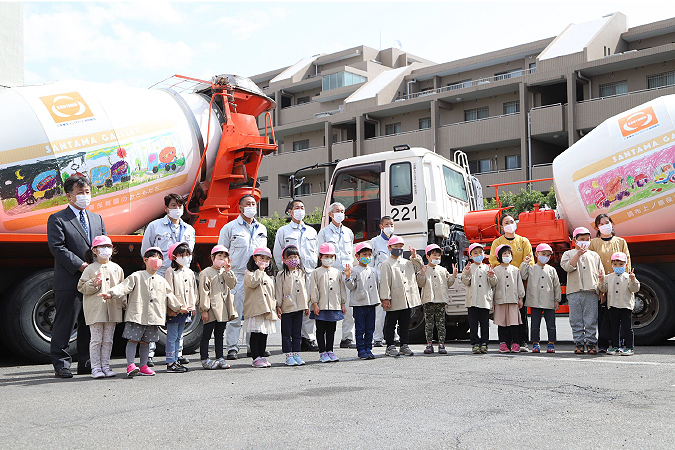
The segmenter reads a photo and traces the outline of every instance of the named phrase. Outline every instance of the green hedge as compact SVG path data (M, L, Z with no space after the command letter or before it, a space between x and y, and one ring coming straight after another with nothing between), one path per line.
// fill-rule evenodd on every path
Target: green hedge
M281 227L289 223L290 219L288 216L280 217L276 211L273 216L269 217L260 218L260 222L267 228L267 236L268 248L273 251L277 230ZM318 207L313 212L306 215L304 222L308 224L318 224L321 222L322 212Z
M509 206L515 207L507 211L516 216L522 212L533 210L535 202L542 207L545 205L554 210L557 206L554 188L552 186L550 190L545 196L542 192L534 190L527 190L522 187L520 193L515 194L511 192L507 192L499 196L502 207ZM497 208L496 199L489 199L484 201L484 209L493 209Z

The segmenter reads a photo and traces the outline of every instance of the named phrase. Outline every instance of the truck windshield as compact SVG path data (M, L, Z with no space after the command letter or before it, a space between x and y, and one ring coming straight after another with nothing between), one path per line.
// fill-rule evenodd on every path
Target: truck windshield
M335 178L332 196L332 202L339 202L343 204L348 211L352 205L357 202L379 199L380 177L380 172L370 168L360 168L347 168L339 172Z
M445 181L447 194L458 199L466 202L468 199L464 177L462 174L446 166L443 166L443 170Z

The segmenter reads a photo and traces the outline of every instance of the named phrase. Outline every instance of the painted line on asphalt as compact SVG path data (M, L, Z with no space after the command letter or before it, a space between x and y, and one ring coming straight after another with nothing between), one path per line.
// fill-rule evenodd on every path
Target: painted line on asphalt
M675 363L650 362L646 361L620 361L608 359L584 358L531 358L532 360L551 361L557 361L580 362L584 363L588 362L613 364L634 365L644 365L667 366L675 366Z

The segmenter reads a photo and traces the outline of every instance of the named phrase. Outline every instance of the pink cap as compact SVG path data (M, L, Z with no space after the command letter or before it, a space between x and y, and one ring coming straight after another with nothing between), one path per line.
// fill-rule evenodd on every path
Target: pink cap
M436 244L431 244L427 246L425 250L425 254L429 254L430 252L431 251L436 249L437 250L441 250L441 248Z
M545 243L541 243L543 244L539 244L536 248L536 252L549 251L553 252L551 246Z
M357 254L362 250L365 248L366 249L372 250L372 247L370 243L366 241L365 242L361 242L356 245L355 248L355 254Z
M175 249L180 245L183 244L187 244L184 242L178 242L171 245L168 250L168 255L170 260L174 260L175 258L174 254L173 254Z
M617 260L620 261L627 262L627 257L625 253L621 252L616 252L612 254L611 259L613 261Z
M217 245L213 247L211 251L211 255L213 255L220 252L224 252L228 254L229 256L229 252L227 248L223 245Z
M500 250L501 249L506 246L510 247L510 246L506 244L502 244L498 246L497 246L495 250L495 254L498 254Z
M257 255L267 256L271 258L272 258L272 254L270 250L268 248L264 247L259 247L255 249L253 253L254 256Z
M319 253L325 255L335 255L336 251L335 246L331 243L327 242L322 244L321 244L319 248Z
M587 228L583 227L577 227L573 232L573 236L575 239L578 235L585 234L591 234L590 232Z
M112 245L112 241L111 240L108 236L104 235L100 235L95 237L92 242L91 248L93 249L95 247L103 245Z
M396 235L394 235L389 238L388 245L390 246L398 244L404 244L404 238Z
M468 248L468 253L470 254L474 248L480 247L482 250L484 247L482 244L478 243L472 243Z
M158 252L163 255L163 254L162 250L158 247L151 247L145 250L144 255L153 250Z

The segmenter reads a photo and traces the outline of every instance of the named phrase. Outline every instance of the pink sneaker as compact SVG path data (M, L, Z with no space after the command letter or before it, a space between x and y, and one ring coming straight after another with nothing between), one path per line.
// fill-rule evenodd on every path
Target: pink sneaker
M514 353L519 353L521 348L519 344L513 343L511 347L511 352Z
M498 352L501 353L509 353L509 349L505 342L503 342L499 344L499 347Z
M155 374L155 372L146 365L145 365L140 368L139 374L145 376L154 376Z
M131 378L138 374L140 369L133 363L132 363L128 365L127 370L127 377Z
M263 368L267 367L267 365L262 357L258 357L253 361L252 366L258 368Z
M265 365L265 367L270 367L273 365L264 357L262 357L262 360Z

